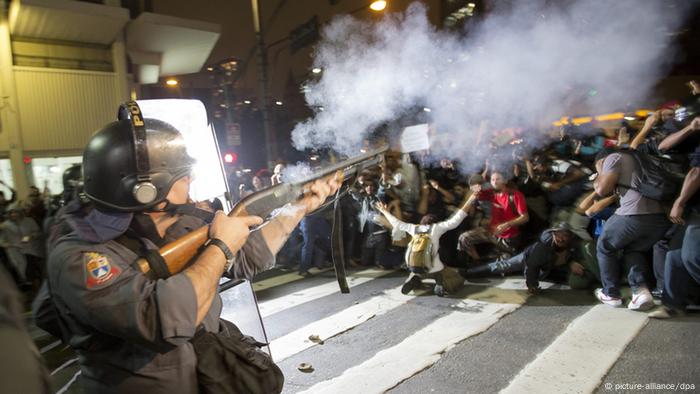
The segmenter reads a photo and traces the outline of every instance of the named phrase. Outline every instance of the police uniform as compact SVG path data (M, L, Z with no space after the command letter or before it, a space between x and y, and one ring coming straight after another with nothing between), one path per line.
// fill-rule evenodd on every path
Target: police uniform
M104 232L103 226L115 225L107 216L97 213L98 220L73 218L74 231L58 240L49 260L49 279L54 301L70 344L79 355L84 389L88 392L111 393L141 392L156 393L197 393L196 357L189 340L196 332L197 299L190 280L183 272L165 279L151 280L132 264L140 257L135 252L114 239L98 243L96 237ZM258 231L253 232L239 254L235 266L235 275L247 277L274 265L274 258ZM158 248L156 243L167 243L205 224L201 219L185 215L169 228L162 239L142 239L151 248ZM219 317L222 307L221 299L217 294L201 325L205 330L215 332L219 330Z
M72 231L54 242L48 264L49 288L57 311L64 338L80 357L83 387L88 393L197 393L196 356L190 340L200 328L210 332L218 332L222 300L217 294L199 327L196 323L198 309L196 293L190 278L181 272L164 279L150 279L135 264L143 248L156 249L206 224L202 219L184 214L160 236L152 219L144 213L160 207L168 211L174 206L167 198L173 183L191 174L194 161L187 153L184 139L176 128L160 120L143 118L136 103L131 102L119 109L119 121L108 124L92 136L83 153L84 194L96 205L89 213L79 212L64 218ZM254 232L240 251L234 264L233 275L247 278L274 264L274 258L259 232Z

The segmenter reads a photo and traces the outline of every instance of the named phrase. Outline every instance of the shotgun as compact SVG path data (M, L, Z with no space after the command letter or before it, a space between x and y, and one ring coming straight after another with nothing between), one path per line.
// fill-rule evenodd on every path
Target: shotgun
M379 164L383 157L383 153L387 151L387 147L379 148L319 170L300 180L287 183L281 183L254 193L240 200L227 215L232 216L241 216L254 215L263 218L264 222L261 227L272 218L275 211L287 204L296 202L304 196L309 184L316 180L342 172L343 182L335 197L330 198L337 200L344 185L354 181L357 176L365 169ZM204 226L160 248L159 253L162 257L168 270L171 275L181 272L199 251L208 238L209 226ZM348 292L344 278L344 267L334 262L342 292ZM148 262L144 257L137 261L138 268L147 276L151 270ZM329 205L325 203L319 209ZM338 271L342 268L342 273Z

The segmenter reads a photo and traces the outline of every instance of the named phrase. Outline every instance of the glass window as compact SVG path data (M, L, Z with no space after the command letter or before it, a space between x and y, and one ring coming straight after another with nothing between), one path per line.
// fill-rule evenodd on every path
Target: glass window
M6 184L9 188L14 188L14 182L10 160L11 159L0 159L0 180ZM11 195L11 191L6 187L0 186L0 192L4 193L6 198L9 199Z
M64 171L72 165L82 163L82 156L68 156L66 157L42 158L34 158L32 161L32 170L35 184L42 192L45 187L48 187L50 194L58 194L63 191L62 176Z

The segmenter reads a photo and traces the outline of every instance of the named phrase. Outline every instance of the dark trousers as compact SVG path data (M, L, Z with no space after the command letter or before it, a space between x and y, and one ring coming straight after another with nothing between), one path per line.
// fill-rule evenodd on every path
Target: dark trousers
M656 289L662 290L664 285L664 276L666 257L667 253L672 250L676 250L681 248L682 242L686 227L681 225L673 224L664 237L653 246L653 265L654 275L656 279Z
M650 267L646 260L646 255L652 248L655 243L662 239L671 224L664 214L622 216L615 214L606 221L605 226L597 244L597 257L600 269L603 291L607 296L620 297L620 279L623 264L630 267L628 282L634 292L641 287L648 287L646 279L649 274Z
M299 272L303 273L308 271L315 262L319 266L324 263L328 251L330 251L331 245L330 239L331 233L331 226L325 219L319 216L307 216L302 221L300 227L303 238L303 244L301 254L301 262Z
M664 279L664 287L663 300L664 304L677 308L682 309L688 304L687 300L690 295L696 293L700 290L700 224L690 224L687 229L683 241L683 247L679 250L675 250L667 252Z

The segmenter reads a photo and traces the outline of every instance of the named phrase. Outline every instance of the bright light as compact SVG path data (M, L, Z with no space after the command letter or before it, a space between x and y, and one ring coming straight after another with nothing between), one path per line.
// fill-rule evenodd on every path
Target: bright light
M425 112L431 112L431 109L427 107L424 107L423 110Z
M249 100L244 100L244 104L248 104L247 105L251 104L251 101Z
M233 163L237 161L237 155L234 153L226 153L224 156L224 162L229 164Z
M370 6L369 6L371 10L379 12L384 10L385 9L387 5L387 1L382 0L378 0L373 2L372 2Z
M173 78L166 80L166 84L170 86L176 86L178 85L178 81L175 79L171 79Z
M321 73L322 71L322 69L317 67L312 69L312 73L317 74Z
M279 106L282 106L283 104L283 102L281 101L276 101L275 104Z

